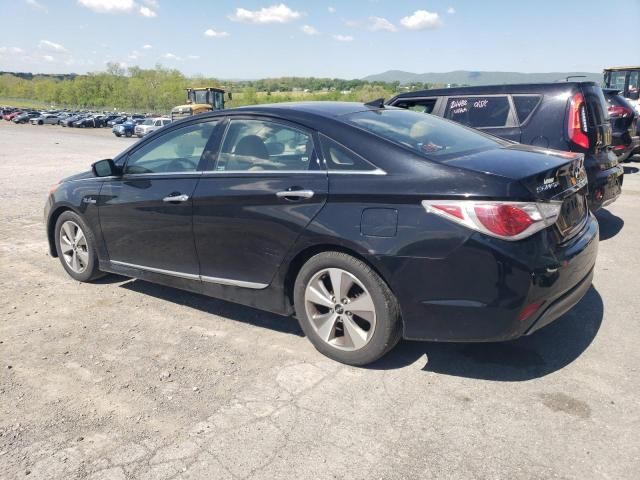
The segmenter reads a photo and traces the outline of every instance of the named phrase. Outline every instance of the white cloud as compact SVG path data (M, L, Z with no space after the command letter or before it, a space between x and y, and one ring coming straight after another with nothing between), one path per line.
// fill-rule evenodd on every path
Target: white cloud
M345 42L349 42L354 40L354 37L349 35L336 34L331 37L338 41Z
M455 8L451 7L449 7L447 11L447 13L452 15L456 13L456 12Z
M384 31L395 32L397 31L397 27L385 18L379 17L372 16L374 17L369 17L367 23L368 23L367 28L372 31Z
M43 59L48 62L55 62L55 58L53 56L49 55L45 55L44 57L43 55Z
M172 53L167 53L162 56L162 57L169 60L173 60L180 61L181 59L182 58Z
M154 11L149 8L145 6L141 6L139 9L139 12L142 16L150 18L155 17L158 15Z
M334 7L330 6L328 8L328 12L332 14L336 12L336 9Z
M198 55L188 55L187 58L191 60L199 60L201 57Z
M5 53L16 54L20 54L24 53L24 50L18 47L6 47L2 46L1 48L0 46L0 54Z
M39 11L44 13L48 13L48 9L47 7L36 0L25 0L25 3L30 6L33 10Z
M319 33L317 29L312 26L308 25L303 25L300 29L302 32L308 35L318 35Z
M48 40L41 40L38 44L40 48L45 49L56 52L66 52L66 48L59 44L52 42Z
M142 48L148 50L148 49L152 49L153 47L153 46L149 44L144 44Z
M301 17L301 13L291 9L285 4L281 3L281 4L262 8L258 10L253 11L242 8L237 8L234 14L227 16L230 20L238 22L258 24L283 23L287 23L298 19Z
M131 52L127 57L128 60L135 60L139 59L142 55L138 50L135 50Z
M205 36L213 38L221 38L228 37L229 33L225 31L217 31L210 28L203 32Z
M417 30L432 29L440 27L441 23L440 16L436 13L429 12L425 10L417 10L412 15L404 17L399 22L406 28L410 30Z
M156 10L159 6L159 2L156 0L142 0L142 3L146 5L151 8L156 8Z
M154 17L158 14L149 7L157 8L158 4L156 1L142 1L148 6L142 6L133 0L77 0L79 4L97 13L133 13L135 12L146 17Z

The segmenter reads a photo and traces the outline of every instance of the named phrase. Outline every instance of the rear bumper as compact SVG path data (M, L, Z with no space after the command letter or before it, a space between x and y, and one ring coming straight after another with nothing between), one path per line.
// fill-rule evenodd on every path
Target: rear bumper
M414 340L458 342L488 342L510 340L531 333L562 315L580 300L590 285L597 254L599 233L597 220L591 213L581 231L562 245L554 241L555 229L548 229L520 242L506 242L474 235L443 259L396 257L381 258L384 270L390 269L392 275L386 279L399 300L404 325L403 338ZM530 304L538 304L537 311L521 319L522 311Z
M569 291L551 303L535 321L526 333L528 335L542 328L562 316L577 304L587 292L591 286L594 272L593 268L584 279L576 285Z
M591 210L595 211L614 202L620 196L624 175L623 166L617 165L606 170L600 170L592 169L589 179L589 205Z

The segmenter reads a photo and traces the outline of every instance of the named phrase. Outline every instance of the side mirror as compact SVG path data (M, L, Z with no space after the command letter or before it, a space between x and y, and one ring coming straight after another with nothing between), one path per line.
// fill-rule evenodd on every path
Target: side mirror
M121 169L114 163L112 159L105 159L96 162L92 164L92 170L93 174L97 177L101 177L118 176L121 174Z
M631 91L630 89L628 96L630 99L634 100L638 100L639 98L639 93L636 89L636 91Z

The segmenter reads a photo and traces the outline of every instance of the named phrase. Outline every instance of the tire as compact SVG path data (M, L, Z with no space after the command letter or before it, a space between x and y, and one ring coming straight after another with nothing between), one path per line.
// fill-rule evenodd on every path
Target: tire
M129 138L133 135L132 134L130 131L126 131L125 134L126 137Z
M43 125L43 121L38 121L38 125Z
M74 212L70 211L65 211L57 219L54 232L56 249L59 259L63 267L70 276L74 279L81 282L89 282L106 275L98 269L98 259L95 250L95 240L91 231L82 218ZM82 237L78 237L76 228L82 232Z
M114 132L114 135L117 137L121 137L121 134L116 132Z
M303 331L318 351L330 358L349 365L362 366L378 360L397 344L402 334L400 311L396 298L382 278L364 262L345 253L331 251L317 254L308 260L303 266L297 276L294 287L294 300L296 315ZM342 299L333 295L333 285L339 282L342 286ZM360 308L351 312L349 309L356 305ZM334 301L334 307L329 306Z

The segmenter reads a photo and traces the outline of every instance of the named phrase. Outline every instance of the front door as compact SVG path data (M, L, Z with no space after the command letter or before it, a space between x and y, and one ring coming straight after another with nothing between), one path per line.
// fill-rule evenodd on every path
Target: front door
M111 262L117 265L129 266L189 278L198 278L198 261L193 240L192 221L193 195L199 179L199 165L202 155L215 127L215 120L190 124L168 132L143 144L129 154L125 164L123 176L105 181L100 193L99 215L103 236Z
M217 160L203 176L197 186L194 195L194 230L196 247L199 255L202 280L206 282L260 289L266 287L270 282L287 252L307 225L321 209L326 200L328 189L327 175L316 154L314 135L302 127L271 120L252 118L233 118L229 123Z

